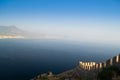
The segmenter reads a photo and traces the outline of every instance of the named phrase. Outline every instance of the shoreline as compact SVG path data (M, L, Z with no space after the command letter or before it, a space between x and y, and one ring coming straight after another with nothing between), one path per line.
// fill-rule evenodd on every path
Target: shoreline
M23 36L18 36L20 35L16 36L12 36L2 35L4 36L0 36L0 39L11 39L16 38L14 39L19 38L26 38Z

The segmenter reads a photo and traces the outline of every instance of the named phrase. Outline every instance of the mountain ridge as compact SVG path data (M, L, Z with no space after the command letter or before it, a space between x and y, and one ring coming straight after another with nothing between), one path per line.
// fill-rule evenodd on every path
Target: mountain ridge
M13 26L0 26L0 39L3 38L33 38L37 39L41 38L50 39L58 39L65 38L65 36L59 35L50 35L41 33L37 34L37 33L28 32L18 28L19 27Z
M0 35L3 36L19 36L17 35L22 36L26 36L27 33L24 31L15 26L0 26Z

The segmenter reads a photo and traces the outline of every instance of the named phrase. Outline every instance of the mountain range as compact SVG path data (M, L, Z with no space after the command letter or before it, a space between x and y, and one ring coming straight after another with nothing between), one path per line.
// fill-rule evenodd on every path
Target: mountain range
M15 26L0 26L0 36L27 36L28 33L20 29Z
M39 33L40 34L32 33L33 32L28 32L18 28L19 27L13 26L0 26L0 38L43 38L54 39L58 39L63 38L66 36L58 35L51 35Z

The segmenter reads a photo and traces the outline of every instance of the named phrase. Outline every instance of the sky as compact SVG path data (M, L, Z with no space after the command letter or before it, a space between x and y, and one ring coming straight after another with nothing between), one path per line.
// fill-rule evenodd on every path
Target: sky
M116 43L120 43L120 0L0 0L0 25L11 26L9 25L14 25L22 29L27 31L45 34L55 35L59 35L68 36L71 38L78 40L97 42L103 42Z

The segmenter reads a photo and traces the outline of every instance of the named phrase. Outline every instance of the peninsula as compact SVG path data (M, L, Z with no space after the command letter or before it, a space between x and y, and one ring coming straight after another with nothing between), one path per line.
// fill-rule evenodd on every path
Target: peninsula
M9 38L7 39L16 38L23 38L27 37L27 33L24 31L20 29L15 26L0 26L0 39L4 39Z
M59 35L51 35L47 34L43 33L45 34L41 33L37 33L29 32L22 30L15 26L0 26L0 39L6 39L19 38L17 39L22 38L26 38L39 39L44 39L42 38L47 39L61 39L66 37L67 36Z

